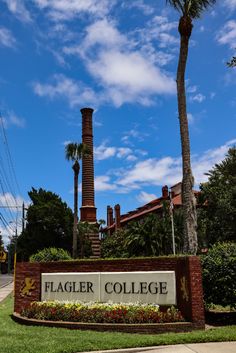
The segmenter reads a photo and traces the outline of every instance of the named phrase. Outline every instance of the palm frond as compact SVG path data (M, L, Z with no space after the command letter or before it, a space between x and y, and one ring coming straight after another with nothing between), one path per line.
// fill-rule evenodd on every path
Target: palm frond
M66 145L65 150L65 156L67 160L77 161L82 159L83 156L86 156L91 154L91 152L88 147L88 146L82 143L70 143Z
M171 6L182 14L182 16L188 16L192 18L193 19L195 18L199 18L204 10L205 10L216 3L216 0L167 0L165 1L171 5Z
M226 64L230 67L236 67L236 57L233 57L230 62L229 62Z

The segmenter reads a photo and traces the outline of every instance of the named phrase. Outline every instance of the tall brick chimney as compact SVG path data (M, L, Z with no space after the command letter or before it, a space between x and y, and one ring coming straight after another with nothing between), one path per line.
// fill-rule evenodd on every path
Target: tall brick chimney
M113 217L113 210L111 206L107 206L107 227L111 226L113 223L114 222Z
M120 227L120 206L118 203L117 206L116 204L114 208L115 210L115 230L118 230Z
M81 221L93 222L97 222L96 215L96 209L94 201L94 171L93 148L93 128L92 119L93 109L89 108L81 108L82 120L82 142L87 145L91 153L90 155L83 158L82 161L82 206L80 209L80 217Z
M162 197L165 199L167 199L169 195L169 193L168 186L166 185L162 187Z

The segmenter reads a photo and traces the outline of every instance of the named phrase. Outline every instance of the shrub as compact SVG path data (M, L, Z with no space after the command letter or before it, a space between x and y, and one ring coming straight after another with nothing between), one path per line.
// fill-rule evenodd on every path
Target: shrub
M129 257L128 251L127 250L124 245L124 241L125 241L127 235L127 231L124 229L119 229L111 235L108 235L102 240L101 245L101 252L102 258L120 258Z
M22 310L21 315L30 318L43 320L62 321L80 322L99 323L126 323L130 324L143 323L152 323L175 322L184 321L184 320L180 312L174 307L168 308L165 312L161 312L158 305L144 304L120 304L98 303L60 302L55 301L53 302L33 302L27 307Z
M55 261L72 260L72 259L68 252L63 249L59 248L46 248L40 251L35 254L31 255L29 261L32 262L46 262Z
M208 251L207 255L204 255L201 257L203 270L203 278L204 298L207 305L212 303L218 305L236 307L236 243L217 243Z

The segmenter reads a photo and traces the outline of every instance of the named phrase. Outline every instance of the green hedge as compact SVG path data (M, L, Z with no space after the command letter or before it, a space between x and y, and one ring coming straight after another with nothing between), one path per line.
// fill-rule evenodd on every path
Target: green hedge
M204 297L206 305L213 304L225 306L236 307L236 243L218 243L213 246L208 252L207 254L202 256L201 259L203 271L203 281Z
M32 262L46 262L57 261L72 260L72 259L69 253L63 249L59 248L46 248L40 251L35 254L31 255L29 261Z

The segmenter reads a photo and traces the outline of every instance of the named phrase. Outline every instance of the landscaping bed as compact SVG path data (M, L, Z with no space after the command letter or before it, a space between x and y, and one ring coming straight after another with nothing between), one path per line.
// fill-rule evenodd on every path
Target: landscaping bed
M20 314L24 317L41 320L78 322L91 323L123 323L127 324L154 323L164 323L183 322L184 319L180 311L173 306L164 311L162 311L158 305L133 303L127 304L99 303L64 302L52 301L46 302L33 302L22 310Z
M185 321L180 311L174 306L160 310L159 305L143 304L123 304L101 303L60 302L54 301L52 302L33 302L27 307L23 309L20 314L16 313L13 314L13 319L18 322L27 325L40 325L85 330L110 331L140 333L175 332L181 332L190 331L196 328L194 324Z

